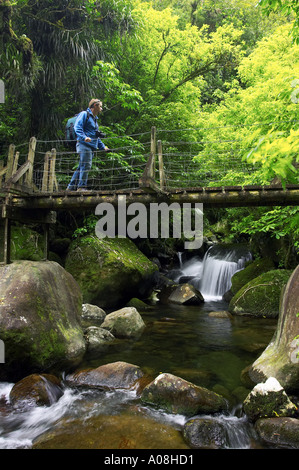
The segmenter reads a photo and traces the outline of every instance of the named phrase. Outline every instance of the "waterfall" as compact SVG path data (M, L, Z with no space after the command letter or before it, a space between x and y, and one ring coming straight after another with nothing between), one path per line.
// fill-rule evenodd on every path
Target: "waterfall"
M206 253L202 261L196 257L182 264L180 268L183 274L178 281L183 280L183 276L190 276L189 282L201 292L206 301L213 300L221 300L224 293L230 289L232 276L238 271L244 268L247 261L251 260L251 255L247 248L235 246L213 245Z

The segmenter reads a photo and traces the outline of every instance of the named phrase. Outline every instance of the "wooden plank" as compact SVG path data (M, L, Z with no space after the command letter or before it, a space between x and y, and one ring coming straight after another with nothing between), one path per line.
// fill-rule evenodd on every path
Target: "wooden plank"
M30 167L30 162L27 160L7 182L6 184L8 185L11 183L17 183Z
M13 163L12 176L17 172L18 166L19 155L20 155L19 151L18 150L15 154L15 155Z
M5 168L1 168L0 171L0 177L1 177L6 174L7 170L7 167L3 167Z
M139 179L139 184L141 188L146 187L147 185L147 180L149 179L153 179L151 175L152 171L152 163L154 158L154 154L151 152L150 154L144 170L143 173L143 174Z
M265 191L261 189L257 190L222 191L222 188L215 188L215 191L205 191L205 188L195 188L191 191L187 191L182 188L168 190L166 194L162 192L157 184L152 180L148 179L145 183L147 186L141 189L135 190L130 190L129 194L123 191L126 196L127 204L135 202L140 202L144 204L149 204L153 202L159 202L162 198L167 199L167 203L177 202L181 204L186 203L202 203L207 207L240 207L263 206L276 206L299 205L299 185L295 188L284 191L274 189ZM81 211L88 209L92 209L102 202L106 202L117 206L118 200L115 192L88 191L87 194L83 193L79 194L76 192L69 194L65 192L53 193L50 197L40 194L28 197L14 197L12 201L15 206L33 209L68 210L75 209Z
M25 181L27 185L31 187L33 182L33 168L35 155L36 143L36 139L35 137L31 137L29 144L28 156L28 160L30 164L29 167L28 171L26 175Z
M44 165L42 183L42 192L47 192L48 190L49 172L49 163L51 155L51 152L49 151L45 153Z
M12 174L14 159L15 145L13 144L12 143L9 147L7 164L7 168L5 177L5 181L7 181L11 178Z
M56 155L56 149L52 149L51 152L50 164L49 175L49 183L48 190L49 192L53 192L55 177L55 173Z
M165 189L166 185L165 170L164 172L163 157L162 144L161 140L158 140L158 155L159 169L160 187L161 190Z

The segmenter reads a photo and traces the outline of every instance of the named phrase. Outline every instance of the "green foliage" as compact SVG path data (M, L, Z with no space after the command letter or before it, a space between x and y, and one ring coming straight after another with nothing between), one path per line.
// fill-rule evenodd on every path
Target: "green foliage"
M259 0L259 4L268 16L272 12L280 12L285 15L291 15L294 19L294 23L292 31L293 38L295 43L299 44L299 0Z
M3 155L11 141L16 144L26 142L33 135L42 140L63 138L65 119L86 108L90 98L98 97L104 101L104 111L101 117L101 129L107 133L106 143L114 152L110 154L96 153L89 179L101 177L102 185L109 184L107 175L114 167L114 181L120 188L124 181L137 181L144 167L149 149L149 131L154 124L163 143L164 161L176 166L177 186L188 186L190 176L194 177L198 185L235 185L275 183L298 183L298 101L299 75L298 0L260 0L258 8L255 0L154 0L150 2L139 0L73 0L69 2L46 0L8 0L4 3L10 8L6 23L0 15L1 25L11 27L0 39L0 76L6 84L6 103L0 106L0 151ZM231 236L249 237L261 232L276 237L290 236L298 246L298 212L291 208L276 209L223 211L217 216L233 218ZM69 175L63 171L56 176L63 188Z
M98 220L98 218L94 215L89 215L84 218L84 219L83 223L81 227L79 227L74 231L73 236L74 239L83 237L87 235L94 235L95 231L95 227Z
M238 216L231 226L232 232L246 234L252 236L262 233L265 233L277 239L284 238L286 235L290 236L295 247L299 251L299 207L276 207L269 211L263 208L253 211L249 214L240 218Z
M292 183L298 183L299 181L297 167L293 164L299 161L299 129L295 131L291 129L289 133L286 131L274 131L271 129L265 136L261 137L255 148L251 150L247 156L247 160L254 164L258 163L262 165L262 182L266 183L273 180L276 176L282 182L285 187L286 182Z
M101 95L104 100L109 102L110 106L114 106L118 105L126 109L133 110L137 110L142 101L142 97L138 90L134 89L128 84L121 79L119 70L112 64L104 61L97 61L95 67L94 65L92 75L100 84L101 82L102 95Z
M292 45L289 35L290 26L279 28L274 35L262 40L250 55L243 58L238 69L241 84L236 80L226 94L222 103L214 109L208 108L201 116L200 120L203 124L203 138L209 142L195 158L201 165L209 168L218 167L220 172L224 165L228 169L227 173L215 178L222 184L230 184L234 178L234 172L243 172L243 178L239 180L239 184L258 183L269 183L276 177L284 183L298 182L298 172L296 166L298 151L298 106L292 98L294 91L292 87L293 81L299 74L299 49L297 45Z

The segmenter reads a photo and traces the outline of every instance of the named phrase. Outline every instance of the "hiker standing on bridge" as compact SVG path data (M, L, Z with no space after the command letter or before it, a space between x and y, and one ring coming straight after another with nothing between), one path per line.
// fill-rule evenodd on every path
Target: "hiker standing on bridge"
M74 126L74 129L77 137L76 150L80 157L79 165L72 177L67 189L73 191L77 189L79 191L86 191L87 187L88 173L92 165L93 154L95 150L100 150L109 151L109 148L105 146L99 137L98 115L102 110L102 102L98 99L92 99L89 104L89 106L86 111L82 111L78 116Z

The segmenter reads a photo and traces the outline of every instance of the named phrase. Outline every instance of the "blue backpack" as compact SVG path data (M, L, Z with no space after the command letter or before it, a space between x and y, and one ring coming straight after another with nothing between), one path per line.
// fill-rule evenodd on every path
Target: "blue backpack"
M66 146L73 150L76 150L76 143L77 137L74 128L75 123L78 116L78 114L76 114L76 115L68 119L65 129L65 134ZM88 120L90 115L87 111L86 113L86 118L85 125Z

